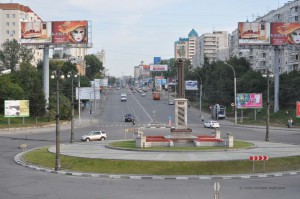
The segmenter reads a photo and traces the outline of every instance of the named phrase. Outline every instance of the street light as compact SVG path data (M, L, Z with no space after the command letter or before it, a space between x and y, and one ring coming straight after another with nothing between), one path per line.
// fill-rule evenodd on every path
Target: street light
M200 115L201 119L203 119L202 112L202 80L200 75L194 71L190 71L195 74L199 77L200 86L199 87L199 103Z
M232 65L231 65L226 62L223 63L229 66L230 66L233 71L234 75L234 106L235 120L235 124L237 124L237 113L236 98L236 74L234 69Z
M72 71L68 73L67 77L70 78L71 78L71 104L72 108L71 113L71 134L70 143L73 143L74 141L74 98L73 83L73 78L78 76L75 74L74 73L72 69Z
M269 132L269 125L270 105L269 92L270 82L269 84L270 79L270 75L272 78L273 76L272 74L271 76L269 70L267 70L267 74L263 74L263 77L267 77L267 107L266 122L266 130L265 141L270 141Z
M58 171L61 166L60 157L60 132L59 115L59 78L62 79L64 79L64 75L60 73L62 72L58 70L52 72L51 79L55 79L56 77L56 96L57 100L56 113L55 119L56 117L56 150L55 167L55 171Z

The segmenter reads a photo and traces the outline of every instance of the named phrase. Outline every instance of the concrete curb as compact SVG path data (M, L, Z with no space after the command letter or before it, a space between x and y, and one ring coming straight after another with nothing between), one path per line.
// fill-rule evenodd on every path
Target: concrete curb
M145 175L123 174L111 174L91 173L87 173L71 171L59 170L61 171L54 171L54 169L40 167L36 165L29 164L23 160L23 154L36 149L32 149L27 151L19 153L14 157L14 161L19 165L31 169L38 171L49 173L56 174L71 176L83 177L96 178L119 179L146 180L144 179L151 180L231 180L248 179L267 178L276 177L291 176L300 175L300 171L275 172L271 173L244 174L220 175L195 175L177 176L171 175L173 176L161 175Z

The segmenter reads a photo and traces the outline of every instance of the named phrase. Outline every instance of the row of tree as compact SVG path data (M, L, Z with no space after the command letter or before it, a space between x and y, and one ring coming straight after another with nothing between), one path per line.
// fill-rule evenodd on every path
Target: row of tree
M4 100L30 100L30 116L41 117L48 116L49 120L55 119L56 109L56 79L50 79L50 89L49 87L50 94L49 103L47 106L42 86L42 69L43 63L39 62L36 67L30 64L33 58L33 50L20 45L16 40L9 41L2 45L5 47L0 51L1 70L10 69L12 73L0 75L0 113L4 113ZM69 119L71 114L72 88L75 89L78 84L79 76L75 77L78 72L76 64L62 59L50 59L49 66L50 76L55 71L59 70L66 78L58 80L60 85L60 117L63 119ZM80 77L80 81L81 87L90 87L90 80L103 78L101 71L105 70L102 63L95 55L86 55L84 59L86 66L86 75ZM72 76L73 78L73 87L72 84ZM70 78L67 78L69 73Z
M202 83L202 91L203 101L209 104L214 104L216 103L228 106L234 102L234 74L232 68L227 65L223 62L216 62L209 64L206 58L205 63L203 67L192 68L191 64L189 60L184 60L184 66L185 80L197 80ZM232 65L235 71L237 80L237 93L262 93L266 103L267 91L267 80L260 71L255 71L251 68L249 63L246 59L242 58L239 59L234 57L227 61L228 64ZM279 101L279 105L282 107L295 107L296 101L300 101L300 71L293 71L287 74L288 73L280 74ZM171 59L160 64L168 64L169 69L165 74L165 78L175 78L177 74L178 63L176 59ZM270 77L270 100L274 101L274 85ZM194 91L186 91L186 95L189 97L193 96Z

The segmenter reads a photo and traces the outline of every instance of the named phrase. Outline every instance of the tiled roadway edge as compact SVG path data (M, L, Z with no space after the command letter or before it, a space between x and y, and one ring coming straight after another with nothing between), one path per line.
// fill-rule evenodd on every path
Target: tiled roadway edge
M221 175L220 176L214 175L199 175L181 176L177 176L171 175L173 176L155 175L136 175L132 174L124 175L104 174L92 173L85 173L70 171L58 170L60 171L54 171L53 169L45 168L30 164L23 160L23 155L31 150L23 152L18 154L14 157L14 161L18 164L25 167L38 171L49 173L65 175L69 176L86 177L98 178L119 179L131 179L140 180L144 179L153 180L220 180L243 179L250 179L278 177L300 175L300 171L294 171L267 173L247 174L243 174ZM36 149L31 149L34 150Z

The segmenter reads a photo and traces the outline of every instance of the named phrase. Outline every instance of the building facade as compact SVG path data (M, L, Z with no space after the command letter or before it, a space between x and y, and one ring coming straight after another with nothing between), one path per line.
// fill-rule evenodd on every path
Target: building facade
M16 40L20 43L21 35L21 22L29 22L42 21L40 17L27 6L21 5L17 3L0 3L0 44L2 44L8 41ZM29 48L33 48L35 52L34 56L33 65L36 65L39 61L43 59L43 50L39 49L35 46L28 46Z
M275 53L274 46L270 45L262 46L260 48L244 49L240 48L238 44L239 35L238 34L238 30L235 30L230 37L230 56L243 57L250 61L250 65L254 70L258 70L265 73L267 69L272 72L274 72L275 60ZM256 19L252 22L289 22L300 23L300 0L295 0L293 1L289 1L279 8L271 11L265 15ZM291 46L285 45L279 47L279 74L288 73L294 70L300 71L300 52L298 46Z
M198 34L193 28L188 35L188 38L179 38L179 40L175 42L174 49L174 55L175 59L181 58L190 60L192 62L194 56L196 51L196 39L198 38Z
M228 36L228 32L226 31L215 31L212 33L206 33L202 35L196 39L196 52L192 63L193 67L202 67L205 63L205 58L207 58L209 63L211 63L215 61L224 61L228 59L229 57L229 49Z

